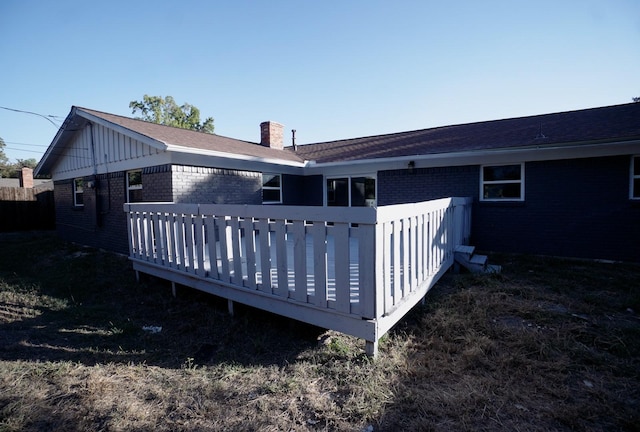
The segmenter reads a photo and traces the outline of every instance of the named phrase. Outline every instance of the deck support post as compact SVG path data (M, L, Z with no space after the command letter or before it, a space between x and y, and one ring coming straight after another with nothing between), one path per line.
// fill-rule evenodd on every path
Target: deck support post
M369 340L365 341L365 352L367 356L374 358L376 358L378 353L378 341L367 341Z
M232 316L233 318L234 314L234 302L232 300L228 300L228 311L231 317Z
M139 283L140 281L140 273L137 269L135 272L135 274L136 282Z
M171 282L172 290L172 294L175 299L177 295L176 290L176 285L174 281Z

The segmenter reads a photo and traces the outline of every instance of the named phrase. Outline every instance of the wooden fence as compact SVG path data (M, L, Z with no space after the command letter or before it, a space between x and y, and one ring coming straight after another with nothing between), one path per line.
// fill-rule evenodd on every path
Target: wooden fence
M0 187L0 232L35 230L50 230L55 228L55 208L54 203L53 190L12 187Z

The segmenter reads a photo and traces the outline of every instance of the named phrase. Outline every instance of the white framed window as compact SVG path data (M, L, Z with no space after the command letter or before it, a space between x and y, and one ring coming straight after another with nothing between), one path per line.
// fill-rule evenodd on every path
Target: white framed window
M73 191L74 207L84 207L84 178L75 178L72 183L73 187Z
M524 201L524 163L519 164L499 165L485 165L480 167L480 201Z
M345 177L327 177L325 184L326 187L325 202L327 206L367 207L372 207L376 206L376 180L375 176L347 176Z
M142 202L142 170L134 170L126 172L127 202Z
M263 204L269 204L282 203L282 178L281 174L267 173L262 173L262 200Z
M640 156L631 156L631 167L630 174L631 172L630 181L630 199L636 200L640 200Z

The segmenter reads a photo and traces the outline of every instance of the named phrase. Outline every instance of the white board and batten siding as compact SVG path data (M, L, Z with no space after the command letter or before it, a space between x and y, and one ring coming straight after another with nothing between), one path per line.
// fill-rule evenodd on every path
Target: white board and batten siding
M468 239L470 199L450 198L423 203L375 208L355 208L280 206L152 203L125 204L124 209L128 214L130 256L135 269L279 314L365 339L368 352L375 354L378 339L383 335L416 304L453 263L455 247Z
M60 150L64 153L58 159L58 163L53 170L53 179L120 171L164 163L165 151L151 146L141 141L99 124L85 126L74 135L67 146ZM150 158L144 163L140 163L140 158Z

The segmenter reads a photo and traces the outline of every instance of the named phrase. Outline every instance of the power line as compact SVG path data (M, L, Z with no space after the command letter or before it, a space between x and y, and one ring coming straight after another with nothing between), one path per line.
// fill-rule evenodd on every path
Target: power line
M7 144L18 145L22 146L41 147L48 147L48 144L36 144L24 143L8 141L4 141L6 145Z
M62 117L54 115L46 115L34 112L22 110L11 108L0 106L0 109L2 109L15 112L35 115L43 118L50 122L54 127L59 128L60 126L61 125L55 123L52 119L53 118L58 119L62 118Z
M45 151L35 150L24 149L12 147L7 146L2 150L10 150L24 152L36 153L43 154L44 152Z

